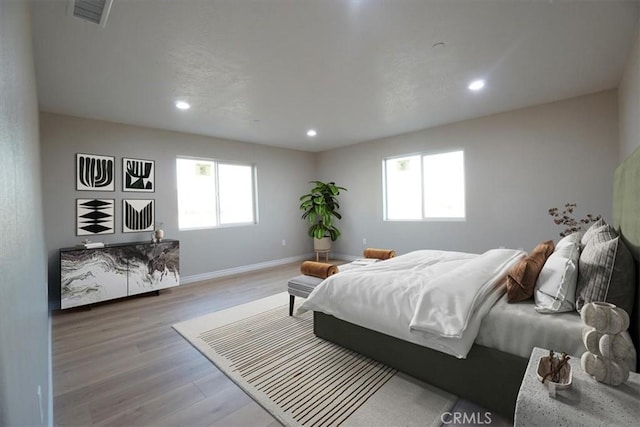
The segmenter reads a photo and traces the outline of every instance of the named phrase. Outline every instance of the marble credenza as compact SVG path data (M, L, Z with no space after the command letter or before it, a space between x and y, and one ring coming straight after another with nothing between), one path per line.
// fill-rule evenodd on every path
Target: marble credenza
M138 294L156 291L179 285L179 241L166 239L161 242L137 242L105 245L105 247L88 249L80 247L64 248L60 250L61 292L61 309L65 309Z

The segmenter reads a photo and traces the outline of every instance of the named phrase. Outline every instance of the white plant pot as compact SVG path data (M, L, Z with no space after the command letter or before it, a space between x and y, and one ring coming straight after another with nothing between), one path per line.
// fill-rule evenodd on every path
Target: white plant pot
M318 239L314 238L314 250L317 251L329 251L331 247L331 241L330 237L323 237L325 238Z

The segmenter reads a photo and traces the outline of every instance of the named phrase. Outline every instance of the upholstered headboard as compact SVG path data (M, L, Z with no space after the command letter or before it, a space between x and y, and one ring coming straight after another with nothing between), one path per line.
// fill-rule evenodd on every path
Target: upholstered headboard
M613 204L613 225L622 237L632 253L635 261L637 284L630 327L629 331L634 342L638 356L636 371L640 373L640 276L638 267L640 260L640 148L638 148L616 169L614 177Z

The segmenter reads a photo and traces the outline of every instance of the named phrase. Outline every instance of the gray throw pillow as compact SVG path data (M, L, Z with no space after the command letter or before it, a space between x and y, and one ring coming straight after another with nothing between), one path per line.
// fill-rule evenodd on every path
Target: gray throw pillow
M601 227L609 225L602 219L600 219L592 224L584 233L581 238L581 248L583 249Z
M633 259L629 250L614 230L609 225L597 228L582 251L579 261L579 269L576 300L576 307L579 312L586 303L597 301L609 302L624 309L631 314L634 299L635 287L635 268Z

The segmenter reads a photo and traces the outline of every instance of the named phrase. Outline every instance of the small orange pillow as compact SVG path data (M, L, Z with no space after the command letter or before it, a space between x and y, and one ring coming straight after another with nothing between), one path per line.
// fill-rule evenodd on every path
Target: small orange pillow
M538 244L531 253L516 264L507 274L507 279L506 283L507 291L507 300L509 303L522 301L531 298L533 295L536 281L544 264L549 256L553 253L554 247L553 241L549 240Z

